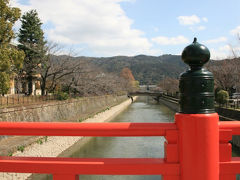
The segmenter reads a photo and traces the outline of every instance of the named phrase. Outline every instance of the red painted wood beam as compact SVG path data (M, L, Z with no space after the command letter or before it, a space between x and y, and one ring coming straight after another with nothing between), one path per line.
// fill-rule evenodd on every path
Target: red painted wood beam
M179 140L179 157L181 169L181 180L219 180L219 128L218 121L219 123L219 118L217 113L205 114L187 114L177 113L175 116L176 123L178 128Z
M222 121L220 122L219 123L219 128L222 129L228 129L232 130L232 135L240 135L240 121Z
M179 164L175 163L165 163L163 159L159 158L100 158L96 159L84 158L65 158L27 157L0 157L0 172L6 172L29 173L57 174L78 174L85 175L83 174L102 175L179 175L180 170Z
M235 180L236 178L236 174L239 174L240 172L240 157L233 157L231 161L221 162L220 163L220 174L222 175L226 174L230 174L235 175Z
M47 122L0 122L0 135L13 135L36 136L165 136L167 130L175 130L176 128L175 123L69 123Z

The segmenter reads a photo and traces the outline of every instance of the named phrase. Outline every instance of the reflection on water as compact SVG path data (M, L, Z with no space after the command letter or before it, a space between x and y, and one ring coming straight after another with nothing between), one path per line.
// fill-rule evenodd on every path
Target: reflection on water
M71 153L70 157L85 157L100 158L105 157L109 158L114 157L121 157L126 158L130 157L134 158L139 157L164 157L164 151L163 147L164 137L96 137L87 142L83 147L79 148L73 147L76 150L70 149ZM139 97L137 101L132 104L129 108L114 119L114 122L172 122L174 119L174 112L169 109L165 106L157 103L149 97ZM80 180L133 180L157 180L161 179L161 176L121 176L110 176L84 175L80 175ZM50 176L47 178L42 179L51 179ZM68 152L66 150L65 154Z

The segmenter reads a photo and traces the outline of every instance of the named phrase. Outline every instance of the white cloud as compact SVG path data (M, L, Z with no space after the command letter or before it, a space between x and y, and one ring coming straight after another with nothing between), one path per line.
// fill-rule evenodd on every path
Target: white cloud
M210 51L211 55L211 59L218 60L229 58L232 58L233 54L232 56L231 47L228 45L224 45L226 46L222 46L218 48L211 48Z
M218 37L220 38L210 39L203 42L207 44L212 44L217 43L226 42L227 40L227 38L225 37Z
M207 28L204 26L195 26L193 27L189 27L189 29L195 32L205 30Z
M208 19L205 17L204 17L202 19L204 22L208 22Z
M211 58L214 59L218 60L219 59L223 59L230 58L239 57L240 55L240 47L236 46L226 45L220 47L219 48L211 49L210 50L211 54Z
M197 29L198 31L205 30L207 28L204 26L198 26Z
M133 21L129 18L126 15L119 3L124 1L133 2L136 0L58 0L29 0L29 5L23 5L19 3L19 0L12 0L11 3L16 6L21 8L23 12L32 9L36 9L39 14L40 19L46 24L49 23L53 25L45 30L49 40L62 44L75 45L84 45L97 55L100 56L124 55L149 54L156 53L156 51L152 49L152 45L146 37L144 37L144 32L137 29L132 28Z
M192 15L190 16L181 16L177 17L178 20L180 25L188 26L189 29L194 32L201 31L206 29L206 27L202 25L198 25L203 22L205 23L209 21L208 20L206 17L201 18L196 15Z
M236 34L240 33L240 26L235 27L237 28L231 30L230 32L232 35L236 35Z
M201 22L201 20L198 16L194 15L190 16L181 16L177 17L178 20L181 25L192 25L197 24Z
M160 45L175 45L182 44L186 44L190 42L186 37L182 36L173 37L157 36L159 37L152 38L152 41Z
M158 33L159 29L158 27L154 27L153 29L156 33L157 31Z
M230 52L231 50L231 46L229 45L225 45L218 48L220 49L218 50L222 51L226 51Z

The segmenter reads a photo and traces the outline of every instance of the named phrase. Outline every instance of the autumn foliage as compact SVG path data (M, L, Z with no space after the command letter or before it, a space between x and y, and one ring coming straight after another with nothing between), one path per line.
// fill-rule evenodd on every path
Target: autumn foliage
M125 81L125 85L124 85L127 90L128 88L128 91L132 91L136 90L139 86L139 82L135 80L135 79L130 69L126 67L124 68L123 68L120 74L120 75Z
M127 80L130 81L135 81L135 79L130 69L126 67L122 69L121 73L121 77L122 77Z

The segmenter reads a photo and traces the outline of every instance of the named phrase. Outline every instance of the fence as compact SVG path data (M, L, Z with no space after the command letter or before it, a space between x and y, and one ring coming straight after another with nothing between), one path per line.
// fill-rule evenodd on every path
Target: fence
M226 104L221 106L223 107L236 109L240 109L240 99L228 99L227 103L224 103Z
M216 104L216 106L227 108L236 109L240 109L240 99L228 99L226 103L221 105L221 104L214 103ZM164 92L163 97L166 96L167 96L167 98L177 102L179 101L179 94L175 93L176 94L172 93L165 93Z
M38 96L33 96L17 95L12 95L10 96L0 96L0 106L2 107L6 107L20 105L34 104L36 103L49 101L56 100L56 96L54 95Z

